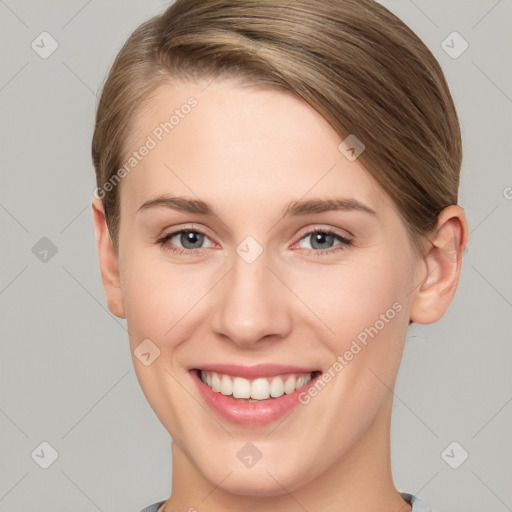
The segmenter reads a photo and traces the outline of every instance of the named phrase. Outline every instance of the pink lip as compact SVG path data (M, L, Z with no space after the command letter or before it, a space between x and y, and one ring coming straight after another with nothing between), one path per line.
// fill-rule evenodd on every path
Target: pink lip
M259 426L271 423L287 415L299 404L299 394L305 392L316 380L320 373L311 380L308 384L288 395L286 394L278 398L270 398L266 400L255 402L240 400L215 392L201 380L198 369L193 369L188 372L195 381L199 391L208 406L222 418L232 423L247 426ZM267 377L289 373L309 373L308 370L288 366L264 365L249 367L226 365L204 365L201 369L209 371L215 371L233 376L239 376L247 378Z

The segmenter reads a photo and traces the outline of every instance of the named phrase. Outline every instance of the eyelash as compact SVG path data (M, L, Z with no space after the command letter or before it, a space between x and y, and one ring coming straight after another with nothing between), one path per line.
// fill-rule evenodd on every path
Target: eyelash
M320 228L314 228L314 229L306 233L301 237L299 241L312 235L316 233L320 233L332 236L336 239L338 239L341 243L334 247L334 248L323 250L306 249L308 255L313 255L314 257L318 257L340 252L344 250L352 244L353 240L349 239L338 234L332 231Z
M344 237L332 231L315 227L314 229L304 234L299 241L316 233L320 233L332 236L340 241L341 243L333 248L324 250L306 249L308 255L312 255L315 257L324 256L328 254L337 253L344 250L348 247L352 245L353 240ZM200 249L188 249L180 248L168 245L167 242L175 236L179 234L189 232L201 234L207 237L207 235L201 231L196 229L183 229L168 234L157 240L156 243L162 246L165 250L178 255L193 256L202 250Z

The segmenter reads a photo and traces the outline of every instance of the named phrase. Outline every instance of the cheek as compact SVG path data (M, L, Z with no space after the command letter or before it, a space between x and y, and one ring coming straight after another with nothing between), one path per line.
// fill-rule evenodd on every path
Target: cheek
M165 255L160 255L148 248L134 247L131 252L128 248L122 271L122 291L132 352L144 339L150 339L158 346L164 357L158 362L169 364L181 353L177 346L193 336L205 315L209 297L208 292L214 288L219 278L219 268L184 263L178 264L170 262Z
M139 247L131 247L127 244L124 248L124 257L121 271L123 300L125 307L130 344L134 368L142 390L148 402L160 419L163 425L179 437L183 435L180 419L176 412L185 410L190 397L176 380L174 361L180 342L194 332L188 330L185 336L183 329L194 316L195 308L190 311L192 305L197 303L205 291L198 286L193 272L186 272L180 267L155 257L154 251ZM147 366L138 355L149 351L151 360Z
M356 256L339 265L327 265L314 268L307 272L298 272L295 278L294 289L299 297L301 297L320 323L322 329L327 335L326 339L333 340L331 348L338 354L350 340L376 323L380 331L396 332L397 325L405 322L403 314L397 315L397 310L406 310L407 295L410 290L411 263L405 255L379 252L377 250L360 259ZM382 321L385 321L385 329L382 329ZM399 322L395 322L395 318L400 318ZM394 322L386 322L389 318ZM381 320L381 314L386 318Z
M171 333L174 328L186 314L190 304L194 303L199 290L190 290L188 279L173 271L159 270L158 265L154 265L144 270L143 266L135 268L126 282L123 292L128 328L132 342L136 343L138 339L151 338L162 348L162 339L172 339Z
M370 425L389 396L398 372L408 324L408 294L410 290L411 260L406 252L385 252L380 248L360 262L356 257L345 265L325 268L317 275L305 274L298 294L334 333L322 326L323 335L319 335L318 320L315 321L317 336L330 353L323 375L329 374L324 390L319 385L318 399L311 394L311 405L315 410L315 416L324 415L323 436L333 441L321 447L328 461L335 453L338 457L347 447L347 440L355 441ZM352 418L341 430L339 424L347 417ZM325 403L336 403L337 407L325 409Z
M407 331L412 269L412 260L407 250L386 252L381 250L363 265L355 267L350 279L351 290L343 292L342 299L345 305L343 312L343 322L336 323L340 333L337 353L344 355L346 360L350 359L351 375L360 382L361 399L380 401L377 396L387 395L387 386L392 387L399 367ZM398 244L394 247L405 247Z

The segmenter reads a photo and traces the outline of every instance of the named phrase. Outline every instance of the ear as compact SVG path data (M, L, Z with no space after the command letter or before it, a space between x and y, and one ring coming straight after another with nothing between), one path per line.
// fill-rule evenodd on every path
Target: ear
M125 314L121 291L118 256L114 248L107 226L103 205L101 199L95 198L92 203L92 211L96 234L96 242L103 285L106 296L108 309L115 315L120 318L125 318Z
M462 259L468 240L468 228L464 211L458 205L450 205L439 214L437 226L430 240L430 248L427 248L420 261L419 274L421 278L421 284L415 288L410 311L410 321L420 324L427 324L436 322L444 315L455 294L459 279L462 266Z

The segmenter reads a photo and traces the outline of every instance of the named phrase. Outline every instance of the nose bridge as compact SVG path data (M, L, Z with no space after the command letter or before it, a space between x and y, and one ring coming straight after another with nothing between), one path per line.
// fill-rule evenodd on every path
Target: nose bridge
M283 286L268 267L270 262L266 252L254 239L247 237L236 249L231 270L223 281L221 292L218 302L216 300L212 327L216 333L225 336L238 345L248 347L256 343L265 336L271 336L282 337L286 335L291 325L291 313L288 306L290 301L285 295L285 290Z

